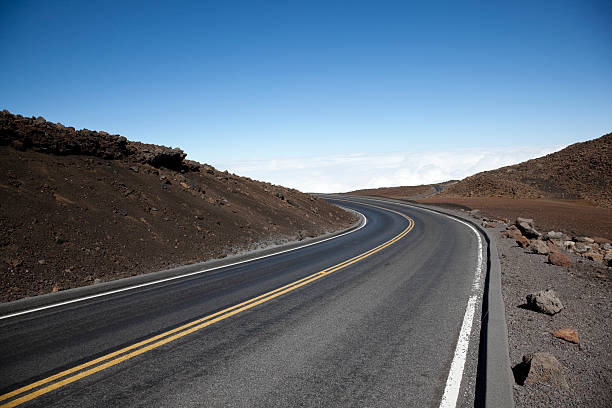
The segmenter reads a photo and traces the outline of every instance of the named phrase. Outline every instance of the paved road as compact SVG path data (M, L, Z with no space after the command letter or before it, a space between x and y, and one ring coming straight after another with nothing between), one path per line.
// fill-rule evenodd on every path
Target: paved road
M11 318L0 320L0 404L24 402L22 406L87 407L126 406L207 406L211 407L328 406L366 407L413 406L439 406L444 391L477 265L477 237L468 227L453 220L418 209L367 200L359 202L336 202L365 214L368 225L353 233L302 249L166 283ZM281 291L273 291L285 285L291 285Z

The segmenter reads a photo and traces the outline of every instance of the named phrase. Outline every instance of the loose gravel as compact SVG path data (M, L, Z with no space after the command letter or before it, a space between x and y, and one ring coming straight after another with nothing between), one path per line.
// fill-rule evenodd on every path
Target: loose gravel
M547 384L523 385L514 384L514 399L517 407L612 407L612 348L611 337L612 307L611 286L612 269L571 254L572 267L566 268L549 264L547 256L528 253L528 249L520 248L513 239L499 237L505 226L494 229L502 270L502 289L508 326L510 359L513 366L521 362L523 355L536 352L549 352L565 367L565 373L569 386L569 391ZM550 316L521 307L526 303L525 295L548 288L553 288L565 307L560 313ZM573 328L579 332L580 344L574 344L554 337L551 333L562 328Z

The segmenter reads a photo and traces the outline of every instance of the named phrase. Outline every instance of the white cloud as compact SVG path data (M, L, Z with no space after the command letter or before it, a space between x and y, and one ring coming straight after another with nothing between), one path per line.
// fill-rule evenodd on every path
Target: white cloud
M545 155L560 150L563 146L530 148L524 147L486 148L476 148L442 151L411 152L382 154L371 154L363 153L317 157L308 157L265 160L255 160L215 163L216 167L239 175L298 189L302 191L327 193L348 191L365 188L428 184L463 178L481 171L494 169Z

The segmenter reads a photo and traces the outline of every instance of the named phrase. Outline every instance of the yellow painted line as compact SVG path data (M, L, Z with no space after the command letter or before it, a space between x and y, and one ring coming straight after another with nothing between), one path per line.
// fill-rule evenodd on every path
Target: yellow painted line
M0 396L0 401L6 400L36 388L74 373L76 374L1 405L0 408L14 407L37 397L132 358L163 345L200 330L208 326L273 299L319 279L341 269L345 268L370 256L393 244L405 236L414 226L414 221L400 212L370 204L358 203L398 214L409 221L409 226L396 236L382 244L361 254L318 272L281 287L189 323L95 359L20 388ZM105 361L106 362L84 371L81 370ZM349 200L338 200L340 201L353 202Z

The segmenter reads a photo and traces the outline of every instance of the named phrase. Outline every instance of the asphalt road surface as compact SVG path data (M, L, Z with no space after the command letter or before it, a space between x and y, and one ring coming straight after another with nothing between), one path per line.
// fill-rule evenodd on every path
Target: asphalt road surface
M344 406L349 407L440 406L454 358L478 263L478 236L467 226L447 217L414 208L376 201L353 199L336 203L355 209L367 217L366 226L352 233L305 248L169 282L0 320L0 406L89 407L126 406L286 407L293 406Z

